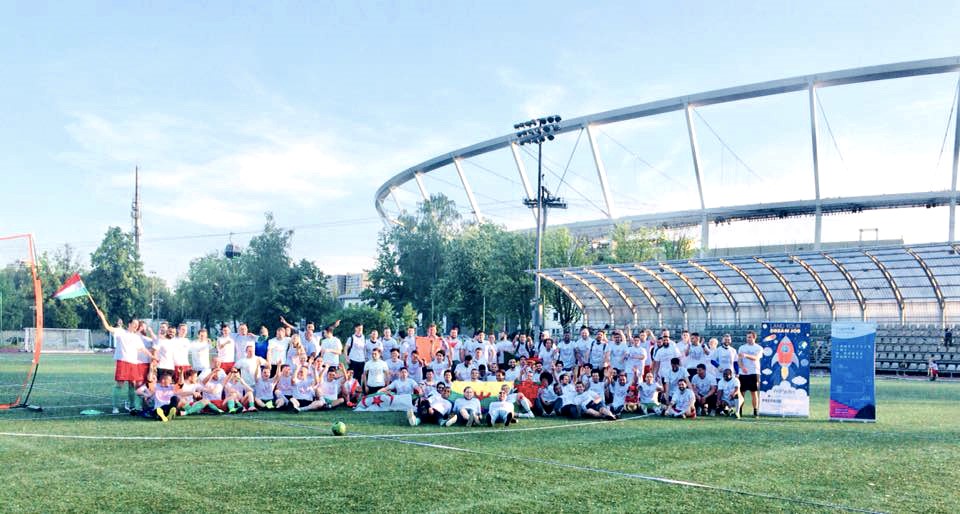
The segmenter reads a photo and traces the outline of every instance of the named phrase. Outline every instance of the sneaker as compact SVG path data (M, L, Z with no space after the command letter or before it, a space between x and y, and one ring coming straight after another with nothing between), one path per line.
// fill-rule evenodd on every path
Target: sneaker
M504 423L505 428L511 424L517 423L516 422L516 418L515 418L513 413L509 413L508 412L506 421Z
M474 423L475 419L475 416L471 415L470 417L469 415L466 421L466 425L467 427L471 427Z
M292 411L297 414L298 414L302 411L301 410L298 406L292 405L291 404Z
M485 418L486 421L489 427L493 427L494 425L494 421L491 415L489 414L487 414Z
M265 404L267 409L271 409L269 410L275 409L275 407L272 401L267 401Z
M115 415L120 413L119 409L116 407L114 407L111 413Z
M232 407L227 411L231 414L233 414L239 411L240 410L236 407Z
M740 419L741 418L741 414L739 410L734 410L732 414L736 419Z
M535 418L535 416L533 412L522 412L518 414L517 413L516 418L527 418L531 419ZM513 423L516 423L516 419L514 419Z
M172 408L170 412L167 416L168 416L168 418L172 420L174 418L178 415L178 409L174 408Z
M159 407L155 409L156 415L160 418L162 422L166 422L169 420L168 419L165 414L164 415L163 409Z
M419 424L419 420L415 415L415 414L413 410L408 410L406 414L407 416L408 424L411 426L416 426Z
M256 412L259 410L254 406L252 406L247 409L247 412Z
M130 409L129 401L124 401L123 409L128 412L132 409Z
M444 427L450 427L454 425L458 420L458 416L454 414L450 418L446 420L443 424Z

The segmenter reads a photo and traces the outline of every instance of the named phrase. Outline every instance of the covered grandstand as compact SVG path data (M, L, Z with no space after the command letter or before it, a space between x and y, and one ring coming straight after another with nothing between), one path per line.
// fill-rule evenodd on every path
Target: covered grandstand
M710 258L548 269L541 271L541 277L560 288L582 311L585 323L592 326L645 327L684 327L709 333L732 332L739 343L742 332L765 321L811 321L820 351L813 351L815 364L826 364L830 322L841 320L873 321L879 323L877 369L895 371L925 371L925 360L934 356L949 374L960 366L960 352L943 345L944 328L960 324L960 244L932 244L885 246L719 258Z

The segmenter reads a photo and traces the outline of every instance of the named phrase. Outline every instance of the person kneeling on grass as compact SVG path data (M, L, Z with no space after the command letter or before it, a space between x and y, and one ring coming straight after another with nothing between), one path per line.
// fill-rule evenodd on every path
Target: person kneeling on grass
M304 411L319 410L326 404L323 400L318 398L316 388L316 378L312 372L312 368L304 366L297 369L292 381L294 388L294 394L290 401L294 412L298 413Z
M557 399L554 403L554 412L558 415L573 419L578 419L583 415L577 398L584 392L584 384L578 380L575 385L569 385L561 387L561 383L555 384L556 388L555 391L560 391ZM564 378L569 375L563 375Z
M472 387L466 387L463 392L463 397L457 399L454 405L454 412L460 417L460 422L469 427L475 424L479 424L481 421L482 407L478 398L476 398Z
M662 413L662 408L658 400L659 393L663 392L663 387L654 381L654 376L652 372L647 372L644 376L644 381L638 385L639 399L639 411L643 414L657 414Z
M449 387L443 383L436 384L434 391L418 400L416 413L412 410L407 412L407 416L410 426L417 426L423 421L437 424L445 426L451 426L458 421L458 417L453 411L453 404L449 399L451 391Z
M208 407L218 413L223 412L204 398L204 385L198 379L197 371L190 369L184 375L184 382L181 388L180 401L179 408L180 414L184 416L199 413Z
M506 427L515 422L514 403L508 400L507 386L503 387L498 394L497 400L490 403L486 417L487 424L491 427L500 422Z
M740 394L740 382L735 376L734 378L732 369L726 368L723 372L723 378L718 383L718 389L719 393L717 409L717 415L727 415L739 418L740 414L739 410L742 402L742 398Z
M671 397L670 403L664 414L672 417L691 418L696 418L695 406L696 398L692 390L688 388L687 379L683 378L678 380L676 385L677 389Z
M698 415L707 415L716 408L717 394L716 381L706 373L706 367L704 363L699 363L696 368L696 372L690 381L696 395L696 409Z
M273 378L270 375L271 369L270 365L265 365L261 370L254 386L254 403L258 409L266 409L270 410L283 407L285 399L281 396L277 397L275 393L280 374Z
M165 372L160 375L159 382L151 385L151 392L153 400L154 409L157 419L166 422L177 415L177 410L180 400L178 396L179 391L177 386L173 382L173 378L171 373Z

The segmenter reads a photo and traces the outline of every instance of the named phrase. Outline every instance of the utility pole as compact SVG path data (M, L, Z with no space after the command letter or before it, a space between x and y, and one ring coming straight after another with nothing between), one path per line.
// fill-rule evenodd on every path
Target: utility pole
M556 115L536 119L514 124L518 145L533 144L538 145L538 165L537 194L536 198L527 198L522 201L528 208L535 209L537 226L536 231L535 266L536 270L534 298L531 303L534 310L533 315L533 332L538 341L544 324L544 316L541 290L542 284L540 273L542 269L542 252L543 238L546 226L547 210L551 208L559 208L564 209L568 206L561 198L553 196L543 183L542 146L544 142L554 140L560 128L561 117Z
M142 217L140 193L139 178L139 172L138 167L135 167L135 189L134 198L132 204L131 214L133 233L135 244L138 254L139 254L141 250L142 224Z

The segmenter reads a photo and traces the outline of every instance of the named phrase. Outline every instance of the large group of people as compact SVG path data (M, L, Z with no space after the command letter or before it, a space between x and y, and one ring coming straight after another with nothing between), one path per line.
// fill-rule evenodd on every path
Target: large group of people
M386 392L413 397L407 420L412 426L424 423L444 425L514 424L522 417L555 416L577 419L584 417L615 420L625 413L691 418L708 415L741 416L744 395L749 392L755 417L758 409L759 362L762 351L754 332L747 332L745 343L735 350L730 334L708 340L685 330L674 341L669 330L653 331L592 330L583 326L577 334L564 333L557 342L548 333L538 336L478 333L463 338L455 326L443 337L432 324L419 339L415 327L406 327L395 337L390 328L366 331L359 323L344 342L334 335L339 321L317 333L312 322L299 330L282 318L272 334L264 326L255 335L241 322L235 334L226 323L214 339L203 328L191 339L186 325L160 327L155 333L147 323L132 319L126 326L111 326L99 311L104 326L115 338L114 414L124 409L165 421L177 416L211 413L221 414L280 409L296 412L355 407L365 395ZM474 382L499 382L501 387L481 404ZM454 392L454 382L464 383Z

